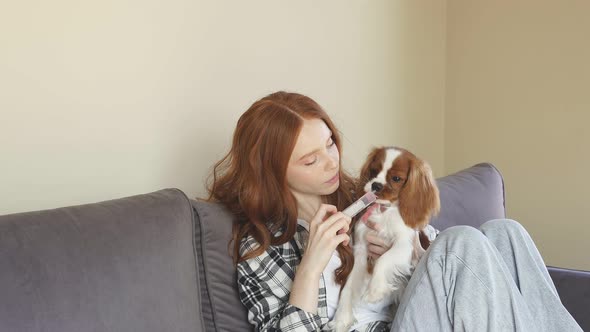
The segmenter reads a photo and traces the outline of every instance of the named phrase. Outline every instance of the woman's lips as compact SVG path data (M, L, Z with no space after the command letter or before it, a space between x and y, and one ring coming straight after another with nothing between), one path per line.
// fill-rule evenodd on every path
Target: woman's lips
M339 179L339 174L336 174L335 176L330 179L331 180L326 181L326 183L334 183L338 181Z

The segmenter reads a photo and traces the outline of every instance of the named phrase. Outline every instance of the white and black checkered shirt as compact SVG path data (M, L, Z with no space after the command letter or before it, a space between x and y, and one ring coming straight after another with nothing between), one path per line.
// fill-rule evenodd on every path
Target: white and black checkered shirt
M295 272L301 260L309 232L303 226L298 225L294 238L290 241L278 246L270 246L262 255L239 263L237 267L238 288L241 301L248 310L248 319L254 326L256 331L321 331L329 321L327 310L326 291L323 274L320 279L317 315L294 306L289 303L290 290L295 276ZM390 323L378 321L365 325L358 332L364 332L390 331ZM250 236L242 240L239 251L241 255L255 249L259 244Z

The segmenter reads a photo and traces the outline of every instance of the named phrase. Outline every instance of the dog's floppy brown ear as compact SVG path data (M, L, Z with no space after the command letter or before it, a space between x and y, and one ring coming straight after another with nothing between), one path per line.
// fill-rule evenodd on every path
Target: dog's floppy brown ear
M440 204L439 191L433 176L431 167L425 162L415 157L410 159L410 165L408 178L399 195L399 208L401 216L407 225L419 231L428 224L431 216L438 214L440 210Z
M355 187L355 194L354 200L358 199L365 194L364 189L365 184L370 180L371 169L378 167L374 161L380 159L384 160L384 153L382 148L376 147L371 150L371 151L367 157L360 171L359 176L356 180ZM353 220L350 228L351 232L353 230L357 220L363 215L359 213ZM382 155L381 159L379 156Z
M375 147L369 154L366 160L361 169L359 177L358 186L359 192L362 192L363 187L371 178L377 174L382 170L385 157L385 149L382 147ZM363 195L360 193L359 197Z
M355 188L355 199L357 199L364 195L364 187L367 182L371 179L371 173L376 172L376 174L381 171L385 157L385 149L382 147L374 147L369 154L366 159L362 167L360 172L359 177L356 181ZM363 213L361 213L354 217L351 223L350 232L353 234L355 228Z

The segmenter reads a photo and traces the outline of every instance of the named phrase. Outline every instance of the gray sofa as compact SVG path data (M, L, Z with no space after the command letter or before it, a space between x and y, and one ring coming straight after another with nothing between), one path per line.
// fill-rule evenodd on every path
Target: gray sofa
M155 192L90 204L0 216L0 331L232 331L250 331L245 308L241 305L235 285L235 272L227 247L231 229L231 216L222 206L190 199L179 189L164 189ZM505 217L504 186L501 175L493 165L484 163L438 179L442 204L441 214L431 221L433 225L441 230L457 224L481 225L486 220ZM590 330L590 320L587 314L590 306L590 273L549 267L564 304L584 329Z

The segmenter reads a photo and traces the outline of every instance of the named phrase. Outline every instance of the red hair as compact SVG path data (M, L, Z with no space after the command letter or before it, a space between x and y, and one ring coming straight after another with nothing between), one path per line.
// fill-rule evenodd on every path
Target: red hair
M341 140L338 131L324 110L313 99L300 94L281 91L271 94L255 102L239 119L235 130L231 149L213 168L212 179L207 187L209 194L207 201L221 203L235 215L230 246L235 264L261 254L271 245L280 245L292 239L296 231L298 214L297 203L287 184L286 176L287 166L303 124L303 120L315 118L323 120L332 133L332 138L338 150L342 152ZM340 211L353 202L354 179L340 168L340 186L335 192L322 198L325 203L335 205ZM337 249L342 261L341 267L336 270L336 280L340 285L344 284L353 264L353 255L350 246L339 245ZM241 256L239 251L241 240L250 235L260 244L256 249ZM279 230L283 231L281 235L273 236Z

